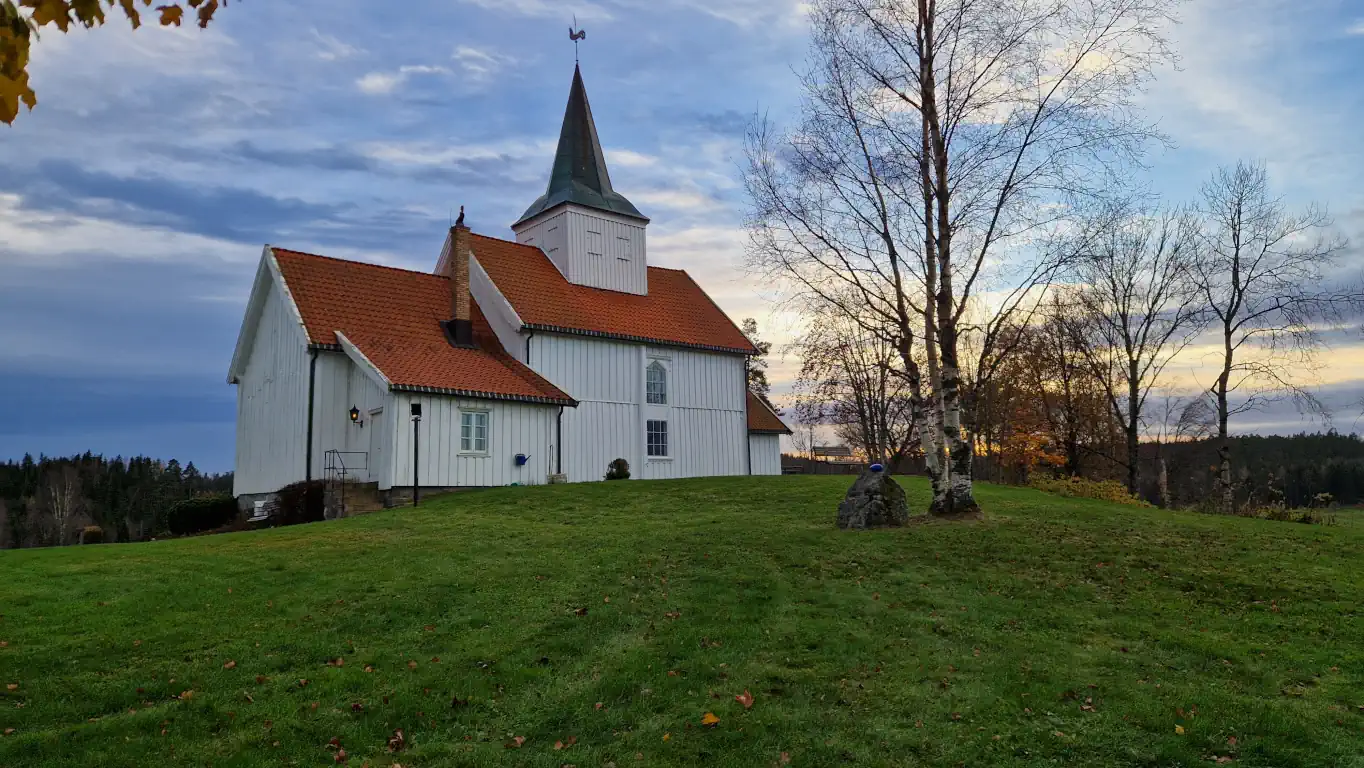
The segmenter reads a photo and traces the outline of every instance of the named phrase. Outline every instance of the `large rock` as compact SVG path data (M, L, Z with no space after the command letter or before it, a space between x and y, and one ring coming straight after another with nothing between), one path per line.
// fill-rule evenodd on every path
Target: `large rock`
M898 527L907 525L909 514L905 493L895 481L877 465L873 465L874 469L865 470L850 488L838 509L837 524L840 529L864 530L869 528Z

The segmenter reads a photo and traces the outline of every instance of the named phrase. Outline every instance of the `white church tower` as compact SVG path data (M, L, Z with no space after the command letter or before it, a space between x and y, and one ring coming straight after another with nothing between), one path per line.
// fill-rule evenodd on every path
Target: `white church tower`
M613 190L579 68L576 67L555 158L546 192L532 204L512 227L518 242L541 248L570 283L643 296L648 294L645 228L649 222L625 197Z

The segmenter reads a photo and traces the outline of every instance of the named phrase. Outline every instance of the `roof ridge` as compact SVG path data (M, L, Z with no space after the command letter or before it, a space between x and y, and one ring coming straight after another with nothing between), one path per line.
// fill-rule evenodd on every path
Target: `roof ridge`
M447 276L371 262L361 261L353 259L347 259L278 246L266 245L272 251L282 251L311 258L321 259L329 261L387 270L408 274L444 279L448 279Z

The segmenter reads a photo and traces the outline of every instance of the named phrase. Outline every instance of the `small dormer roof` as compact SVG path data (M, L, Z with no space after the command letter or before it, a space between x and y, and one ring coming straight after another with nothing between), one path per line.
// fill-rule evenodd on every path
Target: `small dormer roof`
M613 190L606 163L592 115L580 70L575 64L575 70L555 158L546 192L529 207L516 223L520 224L558 206L571 203L628 217L648 221L628 199Z

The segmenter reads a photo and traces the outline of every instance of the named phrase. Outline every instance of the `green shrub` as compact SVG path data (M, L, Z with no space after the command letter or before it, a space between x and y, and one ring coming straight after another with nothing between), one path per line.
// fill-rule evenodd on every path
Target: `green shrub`
M226 494L213 494L181 500L172 505L167 514L167 526L171 533L177 535L186 535L215 530L229 524L238 517L238 508L234 498Z
M294 483L279 490L276 511L269 521L270 525L285 526L325 521L325 483L319 480Z
M1153 505L1129 494L1125 485L1115 480L1092 480L1075 476L1057 478L1035 477L1030 481L1030 487L1065 497L1073 497L1086 498L1148 508Z
M630 478L630 471L628 462L624 458L619 458L612 461L608 466L608 471L605 476L605 480L626 480Z

